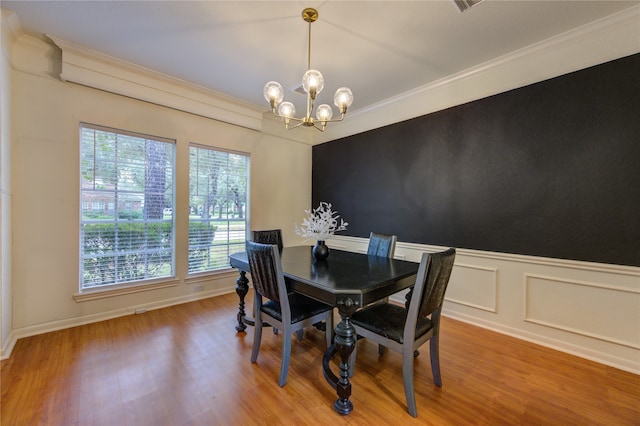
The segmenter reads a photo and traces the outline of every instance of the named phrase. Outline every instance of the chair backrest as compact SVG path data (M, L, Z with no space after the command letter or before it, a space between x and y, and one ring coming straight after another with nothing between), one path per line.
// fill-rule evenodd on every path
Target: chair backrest
M367 254L382 257L393 258L397 239L397 235L388 235L371 232L370 234L368 247Z
M283 248L283 241L281 229L274 229L272 230L254 230L252 234L252 239L254 242L266 244L276 244L281 252Z
M433 314L432 319L437 327L441 308L454 263L456 251L453 247L445 251L431 254L423 253L420 266L417 275L413 293L411 299L405 327L405 339L415 333L415 327L417 319Z
M260 295L276 302L288 301L286 294L286 286L283 275L279 253L277 245L265 244L248 241L246 243L246 251L252 280L255 291Z

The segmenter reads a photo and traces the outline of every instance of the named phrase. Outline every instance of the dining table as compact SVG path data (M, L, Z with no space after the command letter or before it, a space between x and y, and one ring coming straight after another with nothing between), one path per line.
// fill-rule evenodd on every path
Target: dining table
M283 248L280 255L283 273L291 290L336 307L341 319L335 327L334 343L325 351L322 362L322 368L325 379L336 391L338 397L334 404L335 411L344 415L353 411L353 404L350 398L352 391L350 375L353 371L349 364L357 339L355 328L349 319L358 309L413 286L420 263L335 249L331 249L327 259L320 261L314 258L311 246L293 246ZM244 299L249 289L249 280L246 275L250 271L246 251L229 255L230 266L239 270L239 276L236 282L236 292L239 298L239 307L236 330L241 332L246 330L246 314L244 308ZM337 353L340 358L338 376L332 372L330 361Z

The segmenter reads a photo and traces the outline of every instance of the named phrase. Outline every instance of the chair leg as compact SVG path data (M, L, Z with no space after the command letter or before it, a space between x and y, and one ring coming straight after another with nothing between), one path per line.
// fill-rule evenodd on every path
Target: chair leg
M300 341L303 339L304 332L304 329L300 329L296 331L296 335L299 342Z
M254 339L251 357L251 363L255 363L257 359L261 343L262 329L263 328L261 319L260 314L254 316L256 319L254 325Z
M441 387L442 385L439 362L439 336L433 336L430 340L430 354L432 373L435 386Z
M378 352L380 356L384 354L384 351L385 347L383 345L379 344L378 347Z
M408 412L414 417L417 417L417 409L416 404L414 387L413 366L414 362L413 351L408 352L403 352L403 379Z
M280 377L279 378L279 387L285 386L287 377L289 365L291 348L291 332L287 332L286 327L283 333L282 357Z

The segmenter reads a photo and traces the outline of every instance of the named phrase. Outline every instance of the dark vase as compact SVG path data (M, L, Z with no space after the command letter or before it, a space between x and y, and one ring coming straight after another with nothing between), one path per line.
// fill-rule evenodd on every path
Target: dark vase
M312 253L315 259L318 260L324 260L328 257L329 253L329 249L327 245L326 247L325 241L317 241L315 245L313 246Z

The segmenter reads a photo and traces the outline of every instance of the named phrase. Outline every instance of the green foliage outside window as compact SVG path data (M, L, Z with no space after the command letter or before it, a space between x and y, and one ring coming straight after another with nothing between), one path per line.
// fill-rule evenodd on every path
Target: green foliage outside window
M129 222L84 224L82 230L82 240L85 256L83 269L85 286L95 286L120 282L142 280L149 276L162 275L163 270L170 271L171 266L173 231L171 222L150 223L129 221ZM190 225L189 239L190 247L189 257L198 260L206 259L209 255L209 246L213 241L217 227L200 223ZM195 242L205 243L203 247L198 247Z

